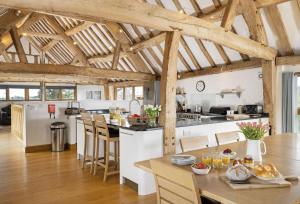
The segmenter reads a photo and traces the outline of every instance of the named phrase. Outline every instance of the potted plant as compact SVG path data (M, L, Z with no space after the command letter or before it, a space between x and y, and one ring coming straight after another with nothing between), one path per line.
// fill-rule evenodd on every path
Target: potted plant
M262 155L266 154L266 146L262 139L269 129L269 125L268 124L264 124L261 122L257 123L257 122L250 123L252 122L242 122L237 124L239 127L241 131L245 136L247 140L247 155L251 155L252 156L254 161L261 162L262 160ZM262 152L261 148L261 144L264 148L264 151Z
M144 110L147 116L148 121L148 125L151 127L155 127L157 124L157 119L159 115L159 113L161 110L161 106L145 105L144 108Z

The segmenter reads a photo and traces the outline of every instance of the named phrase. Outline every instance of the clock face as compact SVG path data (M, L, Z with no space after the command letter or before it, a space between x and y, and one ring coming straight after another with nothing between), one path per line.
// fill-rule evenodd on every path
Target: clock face
M196 87L197 91L201 92L205 90L205 82L201 80L196 83Z

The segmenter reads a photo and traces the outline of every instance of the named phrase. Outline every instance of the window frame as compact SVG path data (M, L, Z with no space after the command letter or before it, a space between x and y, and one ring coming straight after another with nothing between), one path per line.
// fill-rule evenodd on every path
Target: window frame
M8 97L7 88L0 88L0 90L5 90L5 99L3 100L4 99L0 99L1 102L6 101L7 101L7 95Z
M76 101L77 99L77 86L52 86L50 85L45 87L45 101ZM47 89L58 89L59 91L58 99L48 99L47 96ZM62 95L63 95L62 92L63 89L70 89L74 90L74 98L72 99L64 99Z

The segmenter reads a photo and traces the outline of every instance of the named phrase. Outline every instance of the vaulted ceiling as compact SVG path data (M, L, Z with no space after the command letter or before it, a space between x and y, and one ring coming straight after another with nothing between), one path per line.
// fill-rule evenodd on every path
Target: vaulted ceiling
M10 8L0 8L0 30L2 39L0 48L1 56L0 61L8 63L23 61L16 45L13 32L6 29L16 25L16 31L21 37L21 42L25 51L26 58L29 63L46 63L62 65L72 65L86 67L92 67L100 69L116 69L122 71L147 73L156 75L160 75L162 71L163 56L165 35L163 31L132 24L108 21L99 22L85 21L69 17L65 13L64 16L52 15L20 9L17 5ZM177 12L183 15L185 14L212 22L216 25L224 27L227 33L234 33L249 39L260 41L261 45L278 50L277 56L287 56L300 55L300 8L299 1L277 0L260 0L251 5L248 0L231 0L227 1L215 0L140 0L144 2ZM256 56L247 55L211 41L209 36L205 39L196 38L191 35L183 35L180 41L177 72L192 75L195 71L213 69L233 64L249 64L257 62ZM253 22L261 22L260 26L265 33L265 39L259 38ZM226 5L239 4L234 11L226 10ZM249 11L253 5L258 12L258 16L253 16ZM230 15L237 15L229 20L225 23L224 18L230 18ZM10 6L0 0L0 6ZM119 57L118 63L113 63L115 57ZM115 77L108 76L108 80L115 80ZM252 22L251 18L259 18ZM229 39L222 39L224 42Z

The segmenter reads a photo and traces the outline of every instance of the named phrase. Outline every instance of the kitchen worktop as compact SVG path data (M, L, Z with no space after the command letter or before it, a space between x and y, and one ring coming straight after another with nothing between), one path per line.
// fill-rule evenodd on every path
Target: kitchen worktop
M244 121L253 119L268 118L268 116L267 115L263 115L259 117L245 119L233 120L228 120L227 121L226 116L215 117L209 118L203 118L199 120L191 119L177 119L176 126L177 127L185 127L192 126L205 125L212 124L230 122L237 121ZM108 124L109 128L118 129L120 128L135 131L149 131L161 129L163 128L160 126L154 127L150 127L146 125L138 125L127 127L120 126L111 124ZM81 120L81 117L77 117L78 120Z

